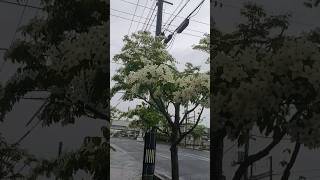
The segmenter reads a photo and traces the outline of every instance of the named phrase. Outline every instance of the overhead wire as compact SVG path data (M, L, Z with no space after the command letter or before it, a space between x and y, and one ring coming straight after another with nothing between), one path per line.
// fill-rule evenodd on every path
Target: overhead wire
M21 7L25 6L29 8L37 9L41 10L44 8L40 7L31 5L25 5L17 2L13 2L5 0L0 0L0 3L4 3L18 6L23 6Z
M129 20L129 21L131 20L125 17L124 17L117 15L111 14L109 15L115 17L120 18L125 20ZM198 37L202 38L202 36L192 34L188 33L184 33L186 32L180 34L182 34L191 36L196 37ZM152 27L155 27L153 24ZM133 21L138 22L136 20Z
M145 11L148 4L149 0L146 0L146 2L144 6L145 6L143 9L142 13L138 21L139 21L139 23L138 23L136 28L135 31L135 32L139 29L140 23L140 21L141 21L143 16L144 16Z
M112 8L109 8L113 11L114 11L129 15L133 15L132 14L127 12ZM193 29L189 29L191 28L185 30L188 31L195 32L199 33L204 34L207 32L200 31ZM172 27L173 27L175 28L179 26L176 24L172 24L171 28ZM145 19L148 20L148 18L140 16L135 16L137 17L141 17L141 19ZM171 32L169 31L174 32L169 29L168 31ZM141 25L141 22L140 23Z
M29 3L29 0L27 0L25 4L22 5L22 4L18 3L16 4L24 6L23 7L23 8L18 20L18 23L16 25L15 31L12 39L9 46L10 47L12 46L16 38L17 32L18 32L20 27L23 20L23 18L25 14L26 9ZM0 67L0 71L1 73L3 69L6 63L6 62L4 59L3 62L2 62ZM1 2L3 2L2 0Z
M134 14L133 14L131 22L129 27L128 34L129 35L132 25L133 21L135 17L135 16L138 6L140 0L137 0L136 6L135 7Z
M202 0L196 8L186 17L184 21L187 20L189 20L191 16L197 9L201 9L201 7L203 4L205 0ZM171 31L171 36L174 36L175 35L175 31L176 33L180 27L179 25L172 33ZM167 25L169 25L168 27L164 32L167 30L168 30L168 29L170 25L173 20ZM186 6L182 7L178 13L182 11L181 10ZM188 0L187 4L189 2ZM199 12L198 10L197 14ZM195 16L194 14L193 18ZM172 39L172 41L171 44L173 41Z
M205 0L203 0L199 5L199 7L195 8L199 10L192 16L190 14L189 18L191 18L195 16L199 13L201 8L203 5ZM191 14L194 12L190 13Z
M172 17L174 14L174 12L176 12L180 6L181 6L184 1L182 0L181 0L177 7L173 10L171 14L168 18L166 22L164 23L163 28L167 25L169 21Z
M171 24L175 19L182 11L188 4L190 1L191 0L188 0L182 7L178 12L172 19L169 24L167 24L166 28L163 32L167 31L165 30L168 29Z
M210 23L203 22L198 20L193 19L192 21L195 22L209 26L210 26ZM126 0L119 0L128 4L132 4L135 5L135 4ZM169 14L170 16L171 13L165 11L162 13L167 14ZM179 16L177 16L178 18L185 19L185 17ZM153 8L145 7L148 9L152 9ZM137 5L142 7L144 6L142 5Z
M156 5L156 4L155 0L152 5L151 6L151 7L148 7L149 10L147 15L145 19L146 19L145 22L146 25L147 23L147 22L150 17L148 16L152 15L150 13L152 12L153 8L151 8ZM145 25L143 25L142 29L145 29ZM147 8L147 6L144 7Z
M145 30L147 30L151 19L152 19L154 13L156 8L156 5L154 5L154 9L153 7L152 13L149 19L145 28ZM152 23L151 24L152 26Z
M148 32L151 28L151 24L152 26L157 16L157 14L155 14L152 20L148 29L147 28Z

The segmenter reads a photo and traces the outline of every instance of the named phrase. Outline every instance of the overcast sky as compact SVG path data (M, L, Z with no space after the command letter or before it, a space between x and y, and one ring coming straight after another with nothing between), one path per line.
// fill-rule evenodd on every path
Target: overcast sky
M110 28L111 38L110 42L111 58L111 62L114 55L120 52L121 48L123 45L123 37L127 35L143 29L143 22L145 24L147 15L151 13L155 3L155 0L111 0L111 21ZM178 62L177 67L182 71L187 62L201 66L203 71L209 71L209 65L204 63L210 55L192 49L192 46L197 44L206 32L208 35L210 28L210 0L205 0L199 11L196 11L195 15L191 19L189 25L182 34L178 34L172 43L168 48L168 50ZM188 0L169 0L173 5L164 3L163 25L168 25L174 16L171 16L172 13L176 14L182 6L184 6ZM169 27L170 30L175 29L199 4L203 0L191 0L174 20ZM121 94L117 94L111 101L112 106L119 105L116 107L123 111L127 111L129 107L135 107L136 102L124 102L120 100ZM204 121L201 123L209 127L209 109L206 109L203 114ZM111 77L115 72L115 71L120 65L113 63L111 63ZM154 34L156 21L154 20L149 30ZM136 17L132 17L136 9ZM135 5L139 2L138 6ZM131 25L132 18L133 20Z
M46 128L38 128L23 142L22 146L34 153L44 156L55 156L57 153L59 140L64 142L64 149L73 149L81 144L83 137L88 135L95 136L100 135L100 128L103 123L92 120L83 119L78 121L75 125L71 125L62 128L59 124ZM309 30L316 27L320 27L320 7L313 9L306 8L302 6L302 0L255 0L264 6L267 11L276 14L284 12L292 12L291 24L289 30L290 33L297 33ZM191 21L189 27L184 32L193 35L182 34L177 36L172 46L169 50L180 63L179 67L181 68L185 62L189 62L206 67L204 63L207 56L205 54L192 50L191 46L197 43L203 34L197 31L205 32L209 32L209 26L205 24ZM0 123L0 132L11 142L15 142L27 129L24 125L40 105L39 102L23 101L14 107L13 111L7 116L4 123ZM0 48L8 48L13 38L20 16L23 8L12 5L0 3ZM214 19L221 30L228 31L233 30L235 26L241 19L239 16L239 8L244 1L240 0L224 0L226 5L221 8L214 8L212 14ZM111 57L118 52L122 46L122 37L128 33L130 21L124 19L111 16ZM300 154L301 161L298 161L295 166L297 170L306 169L312 169L320 164L312 158L320 156L317 150L312 153L309 151ZM123 11L127 13L133 13L135 6L131 4L126 3L121 0L111 0L111 8ZM198 14L192 19L198 21L209 23L209 0L206 0ZM14 64L6 63L0 74L0 82L4 83L14 70ZM22 24L24 24L37 13L34 9L27 8L22 20ZM182 13L181 11L181 16L185 17L201 0L192 0ZM174 6L165 5L165 11L171 13L181 0L171 0ZM132 20L132 15L126 14L111 10L111 14L123 17ZM38 5L40 0L29 0L29 4ZM119 106L125 111L128 103L122 102ZM132 23L131 33L136 30L137 24ZM143 10L141 7L137 9L137 14L140 16ZM302 163L302 158L310 157L307 163ZM0 51L0 68L3 61L2 54ZM112 64L112 73L118 67L114 64ZM307 173L311 176L316 176L320 174L315 172L313 173ZM183 19L177 18L174 24L178 24ZM125 0L134 4L137 3L137 0ZM169 16L164 13L164 24ZM118 102L117 97L111 101L114 104ZM140 0L140 4L144 5L146 1ZM153 1L150 0L147 6L150 7ZM145 17L148 11L145 9ZM207 112L206 117L209 117ZM139 20L139 18L134 19Z

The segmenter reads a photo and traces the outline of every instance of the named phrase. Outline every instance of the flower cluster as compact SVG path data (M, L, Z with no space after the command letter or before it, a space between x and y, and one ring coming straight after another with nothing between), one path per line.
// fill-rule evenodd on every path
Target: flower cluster
M173 68L164 64L159 65L147 65L143 68L135 72L132 71L127 78L126 81L131 87L131 92L134 94L147 93L154 92L155 96L166 98L171 101L184 104L190 102L200 102L208 105L209 83L209 75L200 73L191 75L183 75Z

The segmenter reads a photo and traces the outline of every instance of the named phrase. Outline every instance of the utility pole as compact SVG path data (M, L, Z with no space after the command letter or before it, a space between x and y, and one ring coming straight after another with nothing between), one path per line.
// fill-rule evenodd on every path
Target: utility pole
M154 179L154 175L156 156L156 129L157 128L154 127L145 133L144 142L144 148L142 176L142 180L152 180ZM162 0L158 0L157 4L158 8L157 17L156 27L156 31L155 35L156 37L160 35L161 33L162 22L163 4L164 2L172 5L172 3Z
M270 156L269 159L269 166L270 170L269 168L270 176L270 180L274 179L273 178L272 175L273 177L273 172L272 168L273 170L272 163L273 163L272 160L272 156Z
M244 149L245 147L244 154L244 160L246 160L248 158L249 154L249 145L250 137L250 133L248 130L248 136ZM248 169L246 169L244 176L244 180L248 180Z
M154 35L159 36L161 32L162 21L163 5L163 0L158 0L157 4L158 6L157 19L156 30L156 34Z
M186 118L184 130L186 132L188 128L187 129L188 123L188 118L189 118L187 114ZM185 136L185 149L187 146L187 136ZM185 113L189 112L188 111L188 106L187 104Z
M158 6L157 18L156 29L156 34L154 35L159 36L161 33L162 21L163 7L163 3L165 3L173 5L173 4L164 0L158 0L157 4Z

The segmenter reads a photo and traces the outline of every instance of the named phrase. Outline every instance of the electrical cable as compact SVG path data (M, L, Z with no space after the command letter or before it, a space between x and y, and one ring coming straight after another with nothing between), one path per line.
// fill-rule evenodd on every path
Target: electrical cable
M16 38L17 33L19 30L19 28L21 25L25 12L29 2L29 0L27 0L25 4L22 5L23 7L22 14L21 12L20 16L18 20L18 23L16 25L15 31L12 39L9 46L10 47L12 46ZM6 61L4 60L1 65L0 67L0 71L1 73L5 65ZM22 4L18 3L20 5Z
M150 24L149 28L147 30L149 31L151 28L151 26L155 20L157 16L157 14L155 14L151 23Z
M134 13L132 17L132 18L128 32L128 36L129 35L132 25L134 19L138 6L140 0L137 0L137 3L135 8Z
M143 16L144 16L144 13L148 4L149 0L146 0L146 2L144 6L145 6L141 15L138 21L140 22L141 21ZM139 29L140 23L138 23L137 28L136 26L135 32Z
M129 15L133 15L132 14L127 12L116 9L110 8L111 10L125 14ZM197 32L198 33L205 34L206 32L196 30L192 29L185 29L188 31ZM174 27L175 28L179 26L176 24L172 24L171 28L172 27ZM147 20L149 19L141 16L135 16L137 17L141 17L141 19L147 19ZM174 32L169 29L168 30L170 32ZM140 24L144 24L142 23L140 22Z
M168 27L162 32L166 32L166 29L168 29L171 24L174 20L181 12L187 5L190 1L191 0L188 0L178 12L173 18L170 22L171 23L167 24L167 26L165 27Z
M21 7L25 6L29 8L37 9L42 10L44 9L41 7L34 6L30 5L25 5L20 3L7 1L8 0L0 0L0 3L13 4L11 5L23 6Z
M209 26L210 26L210 23L208 23L196 20L191 20L194 22L195 22ZM135 5L135 4L126 0L119 0L128 4L132 4ZM164 11L163 13L166 14L170 14L168 15L172 14ZM178 16L177 15L178 18L185 19L184 17ZM143 7L143 5L139 5L137 6ZM147 7L147 9L153 9L148 7Z
M182 0L181 0L177 7L173 10L175 11L172 11L171 15L169 16L167 20L163 26L163 28L167 25L169 21L174 14L174 12L175 12L179 9L177 8L181 8L180 7L184 1Z
M201 9L198 7L201 7L205 0L202 0L196 8L188 15L186 19L190 18L190 17L198 8Z
M154 7L151 15L145 28L145 30L147 30L149 25L150 20L151 20L156 8L156 4Z
M198 9L198 10L194 15L189 17L191 20L191 18L196 16L200 11L202 6L203 6L204 2L203 4L204 0L202 3L199 4L201 4L199 8Z
M146 19L145 22L146 25L147 23L149 18L151 18L150 15L151 17L151 13L153 9L152 7L156 5L156 4L155 0L152 5L151 4L150 8L148 7L149 10L147 15L145 19ZM143 25L142 30L145 29L145 25Z

